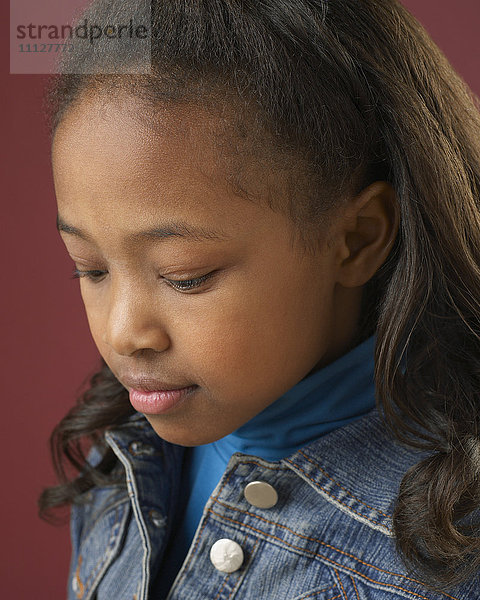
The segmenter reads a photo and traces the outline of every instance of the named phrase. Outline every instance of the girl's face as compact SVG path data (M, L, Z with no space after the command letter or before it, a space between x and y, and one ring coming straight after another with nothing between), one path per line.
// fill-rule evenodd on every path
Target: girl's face
M292 243L292 225L288 218L260 203L246 200L233 192L205 124L209 118L198 109L182 107L166 110L153 127L143 126L131 114L144 109L132 97L122 102L90 99L70 108L56 131L52 152L55 185L58 203L60 234L81 276L80 287L92 335L101 355L120 382L129 390L134 407L144 413L158 435L171 442L186 445L206 444L225 436L259 413L313 370L340 356L348 346L358 316L359 294L348 293L335 282L339 256L334 242L315 256L302 254ZM258 189L276 175L259 169L253 185ZM183 392L152 394L145 391L171 388L190 388ZM252 158L251 173L257 167Z

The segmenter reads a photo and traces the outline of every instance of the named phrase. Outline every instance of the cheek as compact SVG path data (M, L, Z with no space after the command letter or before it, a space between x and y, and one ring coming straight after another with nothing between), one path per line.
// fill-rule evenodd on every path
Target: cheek
M214 307L205 308L202 314L191 314L183 329L183 355L194 371L208 384L217 388L225 386L246 392L248 388L266 385L271 378L291 377L292 372L301 371L312 362L317 362L317 356L323 347L328 320L326 316L326 298L316 291L306 295L296 285L275 293L259 289L246 293L236 293L215 303Z
M243 363L248 357L254 346L256 323L257 315L251 314L247 307L235 298L229 299L224 297L212 299L211 303L206 303L201 310L187 312L179 323L176 331L172 331L172 335L178 343L177 347L185 360L203 376L218 374L233 374L235 364Z

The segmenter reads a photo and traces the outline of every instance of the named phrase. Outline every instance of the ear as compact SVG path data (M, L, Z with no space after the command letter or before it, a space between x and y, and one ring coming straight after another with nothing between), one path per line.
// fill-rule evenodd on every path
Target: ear
M339 243L337 281L346 288L361 286L371 278L384 262L391 251L398 232L400 217L400 212L396 194L392 186L387 181L376 181L370 185L348 202L338 226L336 238Z

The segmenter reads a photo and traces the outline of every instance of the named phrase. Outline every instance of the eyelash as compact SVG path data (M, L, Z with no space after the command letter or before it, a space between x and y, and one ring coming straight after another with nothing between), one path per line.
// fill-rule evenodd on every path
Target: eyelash
M171 280L163 278L174 289L178 291L186 291L198 288L215 273L211 272L199 277L186 280ZM98 270L92 270L82 271L75 268L73 271L72 278L86 278L94 283L98 283L105 274L106 276L106 272Z
M98 270L92 270L82 271L75 268L73 270L72 277L73 279L85 277L90 280L96 282L106 273L102 271Z

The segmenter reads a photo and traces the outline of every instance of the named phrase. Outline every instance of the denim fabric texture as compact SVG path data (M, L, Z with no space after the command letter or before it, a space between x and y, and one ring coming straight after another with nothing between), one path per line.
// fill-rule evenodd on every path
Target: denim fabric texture
M376 410L325 435L282 460L270 461L240 453L232 456L220 481L208 500L188 554L168 596L168 600L311 600L378 600L400 598L415 600L480 600L480 573L473 580L444 592L431 590L421 581L407 572L395 550L391 519L399 484L405 471L427 454L403 446L387 433ZM175 509L179 502L179 478L184 448L160 440L143 416L137 414L128 422L106 433L106 439L123 465L127 484L91 490L85 494L85 502L73 506L71 524L73 550L68 587L68 600L157 600L150 592L150 587L160 569ZM231 539L241 546L244 556L242 566L232 573L218 571L210 560L210 548L221 538ZM242 492L251 481L263 481L274 487L278 494L278 503L270 508L258 508L249 503Z

